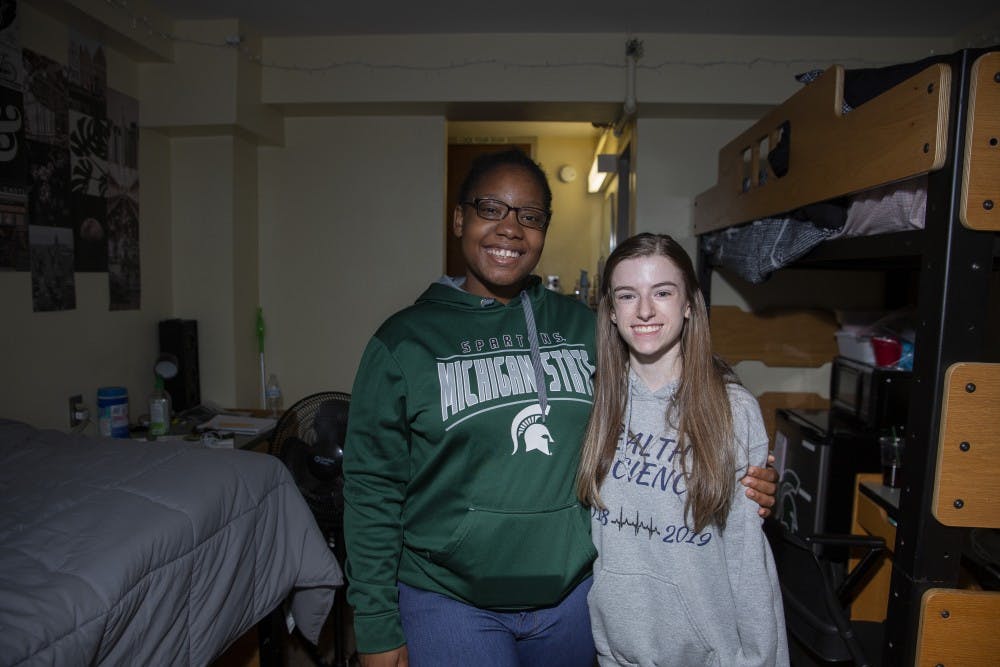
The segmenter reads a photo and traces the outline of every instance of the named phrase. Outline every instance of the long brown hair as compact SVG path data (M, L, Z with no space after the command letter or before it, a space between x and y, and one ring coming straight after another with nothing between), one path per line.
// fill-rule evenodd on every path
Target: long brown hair
M625 240L610 255L604 268L597 314L597 363L594 406L586 431L577 478L577 495L584 503L604 509L599 490L613 462L623 426L628 397L629 351L611 319L613 309L611 276L623 260L660 255L672 261L683 275L685 295L691 311L681 334L680 346L682 365L680 381L673 400L666 410L664 424L676 425L680 450L688 453L680 458L682 470L688 478L684 512L686 521L692 521L697 532L712 523L724 528L735 486L736 457L733 442L733 422L726 384L738 382L730 367L712 352L707 308L689 254L669 235L644 233Z

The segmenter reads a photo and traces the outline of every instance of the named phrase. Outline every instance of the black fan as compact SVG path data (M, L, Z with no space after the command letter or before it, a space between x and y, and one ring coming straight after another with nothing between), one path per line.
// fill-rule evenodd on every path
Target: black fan
M303 398L290 407L279 419L269 439L268 451L282 460L291 474L342 568L346 557L343 536L343 478L342 463L347 424L350 395L342 392L321 392ZM335 667L348 665L344 658L344 618L345 592L343 588L338 590L333 611ZM319 662L318 655L312 655Z

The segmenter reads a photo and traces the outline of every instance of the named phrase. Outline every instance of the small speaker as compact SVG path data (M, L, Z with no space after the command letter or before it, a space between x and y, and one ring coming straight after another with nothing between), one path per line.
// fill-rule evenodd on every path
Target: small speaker
M172 406L175 413L200 405L200 382L198 356L197 320L170 319L159 322L159 343L161 352L173 354L178 360L178 376L165 381L165 387L172 400Z

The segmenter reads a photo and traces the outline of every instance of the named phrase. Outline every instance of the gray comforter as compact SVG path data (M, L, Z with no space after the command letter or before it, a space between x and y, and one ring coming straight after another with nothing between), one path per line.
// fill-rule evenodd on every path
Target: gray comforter
M274 457L252 452L207 449L195 443L150 443L72 436L56 431L40 431L21 423L0 420L0 665L54 664L205 665L290 595L292 616L305 635L314 641L332 605L336 586L343 584L341 572L286 468Z

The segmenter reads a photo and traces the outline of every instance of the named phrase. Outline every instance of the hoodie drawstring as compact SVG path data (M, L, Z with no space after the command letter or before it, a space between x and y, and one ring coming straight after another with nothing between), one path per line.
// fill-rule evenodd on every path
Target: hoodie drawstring
M536 325L530 299L527 290L520 293L527 328L530 350L530 355L534 371L542 422L544 422L547 414L547 398L545 378L541 363L537 331Z

